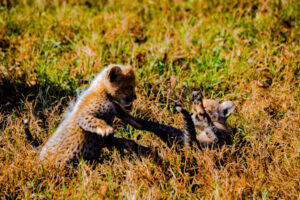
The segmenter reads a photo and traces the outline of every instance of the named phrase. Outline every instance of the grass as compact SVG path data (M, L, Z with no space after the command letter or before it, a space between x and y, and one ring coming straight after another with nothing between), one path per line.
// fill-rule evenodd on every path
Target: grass
M299 101L300 65L299 39L300 35L300 4L297 0L233 1L226 0L200 1L165 0L161 1L98 1L94 0L64 1L0 0L0 161L0 199L97 199L102 198L117 199L183 199L192 198L215 199L299 199L300 193L300 105ZM89 165L83 162L76 168L58 169L44 166L37 159L36 153L25 140L22 119L29 116L32 131L43 143L53 133L67 104L76 94L76 89L85 87L103 67L112 63L132 64L135 68L138 81L137 91L138 95L132 114L154 119L181 128L182 122L180 115L174 113L174 103L180 101L189 109L192 90L201 90L207 98L233 100L238 108L229 121L235 133L233 145L228 145L220 151L206 151L194 153L195 159L181 160L179 156L168 149L153 134L136 130L130 127L118 128L117 134L132 138L145 145L159 148L163 156L169 161L169 165L159 166L150 159L137 160L129 156L122 159L116 150L103 153L103 163Z

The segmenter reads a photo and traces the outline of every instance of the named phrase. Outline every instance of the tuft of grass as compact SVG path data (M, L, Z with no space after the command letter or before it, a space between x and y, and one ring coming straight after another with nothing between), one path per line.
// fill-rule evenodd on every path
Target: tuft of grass
M138 199L185 199L189 198L216 199L298 199L300 195L299 184L300 105L299 101L300 87L299 72L300 4L297 0L233 1L226 0L198 1L164 0L144 1L127 0L119 1L73 0L61 1L0 0L0 131L0 197L4 199L115 199L119 198ZM151 158L138 160L128 155L122 156L115 150L102 152L100 163L86 164L83 160L77 168L58 169L47 166L37 160L37 154L25 140L22 119L30 118L31 132L43 142L54 132L68 103L76 94L76 90L85 87L102 68L111 63L131 64L135 67L138 83L138 96L132 114L178 127L182 127L182 117L174 112L174 103L181 102L189 109L192 90L200 90L208 98L231 100L235 102L238 111L228 120L235 133L233 143L219 151L185 152L188 158L183 161L180 156L169 149L153 134L137 130L116 121L117 135L134 139L141 144L158 148L162 156L168 160L168 164L158 165Z

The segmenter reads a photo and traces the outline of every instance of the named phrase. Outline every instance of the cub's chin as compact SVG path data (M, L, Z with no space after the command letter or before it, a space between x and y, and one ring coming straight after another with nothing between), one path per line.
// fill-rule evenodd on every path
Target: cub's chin
M132 104L128 106L124 106L125 109L127 110L131 110L133 106L132 105Z

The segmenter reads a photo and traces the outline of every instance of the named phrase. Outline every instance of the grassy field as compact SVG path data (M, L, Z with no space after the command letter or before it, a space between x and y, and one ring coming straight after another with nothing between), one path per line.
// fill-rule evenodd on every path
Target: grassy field
M97 199L101 198L116 199L185 199L192 198L215 199L299 199L300 193L300 10L300 2L296 0L243 0L239 1L225 0L200 1L166 0L161 1L125 0L100 1L92 0L67 1L41 0L1 0L0 5L0 187L0 199ZM182 117L175 112L173 107L176 102L182 102L189 110L191 105L191 92L195 90L202 91L206 98L234 101L237 110L228 120L235 134L233 145L227 145L220 151L207 150L193 153L195 159L183 162L178 154L171 151L153 134L137 130L116 122L117 134L134 140L143 145L159 148L162 156L168 160L168 165L159 165L149 158L140 160L127 156L121 159L117 150L103 152L103 162L96 164L81 163L77 168L59 169L44 166L37 160L37 156L24 137L22 119L29 117L32 133L43 142L54 132L68 103L76 94L77 89L85 87L101 69L111 63L131 64L135 69L138 82L137 90L138 96L132 114L153 119L177 127L182 127Z

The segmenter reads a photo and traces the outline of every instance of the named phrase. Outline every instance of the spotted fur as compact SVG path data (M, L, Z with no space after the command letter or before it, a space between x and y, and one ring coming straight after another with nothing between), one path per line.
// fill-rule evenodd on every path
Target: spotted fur
M230 129L227 122L227 118L231 115L235 108L234 104L230 101L226 101L220 104L216 100L208 99L203 99L203 105L198 102L193 103L192 118L193 122L194 122L197 135L196 137L199 142L201 142L202 146L209 147L218 145L222 145L230 140ZM206 113L209 116L205 116Z
M135 78L133 70L130 66L115 65L111 65L102 70L92 82L89 88L85 90L78 96L77 100L72 103L63 117L63 119L52 136L48 140L42 148L39 154L39 159L57 164L75 163L81 157L85 160L95 160L99 158L101 149L110 145L112 141L115 141L118 145L122 139L113 137L114 131L112 126L114 118L117 114L117 110L115 108L116 102L125 107L130 107L136 98L135 87ZM138 147L135 142L127 140L123 146L123 147L137 149Z

